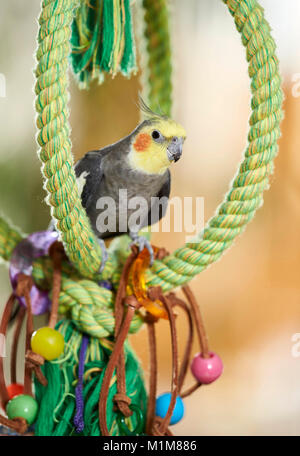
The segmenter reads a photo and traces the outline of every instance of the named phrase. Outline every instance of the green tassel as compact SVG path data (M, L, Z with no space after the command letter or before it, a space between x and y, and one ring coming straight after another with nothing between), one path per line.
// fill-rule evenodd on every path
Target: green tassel
M112 0L103 0L103 20L102 25L103 39L102 43L103 47L100 65L104 71L109 72L111 67L114 42L114 6Z
M64 436L77 435L73 421L76 410L75 391L77 379L79 353L83 334L77 330L73 322L68 320L61 320L55 328L63 334L65 341L65 352L62 358L51 362L45 362L42 370L49 383L45 388L35 379L35 395L39 405L39 411L37 420L35 424L35 436ZM100 436L98 409L99 397L102 383L109 357L111 352L112 342L107 339L90 338L85 361L85 378L83 386L84 408L84 420L85 426L81 435ZM143 378L142 370L136 356L127 341L125 345L126 373L126 391L132 402L140 408L145 418L147 398ZM110 431L111 435L122 435L118 425L117 413L114 409L113 398L117 391L116 377L114 374L107 401L107 426ZM138 418L135 412L128 420L128 427L133 429L137 426ZM145 428L145 419L143 425Z
M130 7L130 0L125 0L124 5L125 3L125 15L124 19L125 23L124 25L125 29L125 43L124 52L121 64L121 70L126 76L129 68L135 68L136 63L135 56L135 49L132 30L132 23Z
M102 83L104 79L104 73L110 73L113 77L119 72L128 77L136 70L136 56L131 17L130 0L81 0L72 24L71 46L72 50L70 57L72 67L81 88L88 88L93 79L98 80L98 83Z

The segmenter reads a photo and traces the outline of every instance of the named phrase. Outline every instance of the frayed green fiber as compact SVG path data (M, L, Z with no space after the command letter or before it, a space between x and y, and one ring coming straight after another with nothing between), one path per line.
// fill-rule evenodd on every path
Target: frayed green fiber
M113 344L111 339L102 339L90 338L85 361L83 390L84 402L84 420L85 426L82 434L76 434L75 427L73 421L76 410L75 391L77 380L79 353L83 334L77 330L75 324L68 320L61 320L56 327L65 337L65 352L61 360L45 363L42 370L49 384L45 387L35 380L35 393L39 406L39 412L35 427L35 436L60 436L81 435L100 436L100 431L98 409L99 397L103 379ZM142 371L138 361L127 341L125 347L126 391L132 402L140 407L145 417L146 414L146 404L147 400ZM107 425L111 435L120 435L120 430L117 423L117 413L114 409L114 403L113 398L117 391L116 375L114 375L109 392L107 403ZM128 420L128 428L134 428L137 424L137 418L134 413Z
M103 20L102 24L103 40L102 39L103 47L101 59L100 64L104 71L110 72L111 56L113 52L114 36L114 14L113 1L107 0L103 0Z
M125 15L124 19L125 23L124 25L125 31L125 43L124 52L121 64L121 70L126 76L129 68L134 68L136 64L135 59L135 46L132 32L132 24L130 6L130 0L125 0L124 5L125 11Z
M78 80L80 87L84 88L88 88L91 81L95 78L100 83L104 80L104 73L110 73L113 77L120 71L126 76L130 76L132 72L136 70L136 60L131 17L130 0L81 0L80 4L77 10L72 26L71 44L72 48L70 59L73 70Z

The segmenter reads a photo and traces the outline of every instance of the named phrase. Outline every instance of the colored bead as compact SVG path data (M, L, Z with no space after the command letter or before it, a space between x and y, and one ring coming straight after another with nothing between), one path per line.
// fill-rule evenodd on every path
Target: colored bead
M221 358L217 354L213 352L209 352L209 358L204 358L201 353L196 354L192 361L191 365L191 369L192 373L198 382L202 384L209 384L213 382L220 377L223 371L223 364Z
M105 288L112 291L113 287L112 283L107 280L100 280L98 283L99 286Z
M164 418L168 410L169 405L171 400L171 393L165 393L161 395L156 399L156 415L162 418ZM171 415L170 425L176 424L177 423L183 418L184 414L184 404L180 396L177 396L175 405L172 416Z
M14 398L16 396L20 395L24 393L24 386L21 384L17 383L13 383L9 385L8 384L7 389L8 395L10 399Z
M119 429L121 435L128 436L133 436L144 435L143 432L144 425L145 421L143 413L139 406L135 404L130 404L129 407L132 412L135 413L136 420L137 424L136 424L135 428L130 430L127 424L126 425L125 416L121 413L117 413L117 414L116 418Z
M28 395L21 394L15 397L9 401L6 407L6 412L9 419L13 419L19 417L25 418L27 422L30 426L35 420L37 415L38 409L38 405L35 399Z
M52 360L57 358L63 353L64 347L64 339L61 333L49 327L43 327L34 332L31 339L31 347L34 352L39 354L43 356L47 360Z

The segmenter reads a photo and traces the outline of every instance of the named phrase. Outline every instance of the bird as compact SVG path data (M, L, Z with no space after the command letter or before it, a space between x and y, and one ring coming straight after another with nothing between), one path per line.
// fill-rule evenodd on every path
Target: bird
M126 233L130 236L132 243L137 245L140 252L146 247L150 255L150 266L154 260L153 248L147 238L138 234L140 230L159 221L166 213L171 187L170 165L180 159L182 155L183 144L186 138L185 128L166 115L154 112L140 99L140 107L145 119L128 135L117 142L98 150L89 151L76 163L74 168L81 201L102 251L102 259L100 273L104 267L108 257L104 240Z

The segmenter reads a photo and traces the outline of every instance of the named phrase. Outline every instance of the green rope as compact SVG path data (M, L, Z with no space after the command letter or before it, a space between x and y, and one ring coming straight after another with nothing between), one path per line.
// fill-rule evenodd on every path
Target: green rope
M156 261L152 269L148 274L148 285L158 285L167 290L186 283L220 257L224 251L230 247L236 237L253 217L257 208L261 206L263 192L268 186L268 178L273 170L273 160L277 152L277 140L280 134L279 124L282 117L281 105L282 97L275 47L268 24L264 18L263 11L256 0L227 0L227 5L234 19L246 50L252 93L252 113L250 119L249 143L242 164L229 192L213 218L209 222L203 233L194 242L176 250L174 254L161 261ZM61 233L67 254L83 276L92 277L99 268L99 249L79 200L72 164L66 117L66 60L69 47L66 43L72 16L70 12L76 2L56 2L44 1L41 19L40 45L38 53L39 63L37 73L39 77L37 87L41 89L38 99L39 116L38 123L41 129L39 140L42 147L40 155L45 164L46 187L49 192L53 215L58 220L57 227ZM165 3L160 1L148 2L144 0L146 28L151 44L149 62L155 53L155 41L150 40L150 32L159 40L163 41L160 34L154 35L155 26L160 25L164 37L166 14L157 15L158 8L165 7ZM156 93L163 93L163 83L155 85L158 68L155 64L149 79L151 89L150 98L155 101ZM160 74L164 74L164 68L160 68ZM160 16L159 24L154 20ZM70 16L66 23L67 12ZM44 78L51 75L51 80ZM53 101L53 90L56 95ZM48 34L53 38L50 42Z
M245 46L252 92L250 126L246 151L230 190L203 232L198 235L194 243L186 244L161 261L157 260L147 274L147 286L160 285L164 291L183 285L218 259L232 244L234 240L243 230L263 201L263 191L269 187L268 179L273 170L273 161L278 149L277 142L280 135L280 122L282 118L282 92L274 41L270 34L270 28L264 17L263 10L256 0L227 0L227 5ZM112 322L102 323L107 317L97 315L97 324L93 308L105 308L105 302L111 303L110 298L97 284L97 291L87 291L85 287L94 290L89 281L85 282L82 278L93 276L99 265L97 245L79 201L72 165L67 119L66 94L66 79L69 27L72 20L71 10L77 2L69 0L63 2L47 0L43 4L38 55L39 62L37 87L39 112L38 123L41 127L39 141L43 144L40 155L45 164L44 169L50 202L53 206L53 215L57 216L59 229L68 255L79 272L66 269L63 278L63 290L60 299L61 311L72 316L79 328L85 328L95 335L111 333ZM128 237L122 236L112 243L117 248L110 250L109 260L102 277L117 285L121 269L128 254ZM1 219L0 224L0 256L7 260L20 235ZM34 279L42 286L43 280L47 289L51 287L51 268L45 259L37 260L34 270ZM85 293L91 294L89 304L81 306L81 299ZM54 108L61 107L58 115ZM83 310L76 310L77 303Z
M64 320L59 322L56 328L63 334L65 341L65 352L62 359L51 362L45 362L42 370L48 381L48 385L45 387L35 380L35 390L36 398L39 404L39 412L35 427L35 436L58 436L77 435L73 423L73 419L76 411L75 394L80 346L81 346L82 334L76 328L72 322ZM100 436L98 409L99 395L108 360L113 344L108 340L100 340L90 338L85 360L83 392L84 402L84 419L85 427L81 435ZM146 406L146 394L141 367L134 353L127 342L125 346L126 370L126 392L131 401L139 407L145 416ZM113 396L117 393L116 374L112 379L107 402L107 425L111 435L121 435L117 420L117 413L114 409ZM137 417L134 413L128 420L128 426L134 428L137 423Z
M115 292L107 289L91 280L83 279L73 266L68 262L63 262L62 269L62 278L61 291L59 297L59 313L73 320L78 329L94 337L99 338L108 337L114 333L114 306ZM13 250L17 245L25 236L20 234L18 230L9 225L4 219L0 217L0 258L4 261L9 261ZM52 260L47 256L34 260L33 267L32 276L36 285L40 288L46 290L51 290L53 275L53 269ZM126 259L126 254L124 254L123 236L113 242L109 249L110 263L113 274L113 286L117 289L122 268ZM136 312L130 327L130 333L136 333L143 324L143 319L140 313Z
M135 50L131 17L130 0L113 0L109 1L103 0L81 0L80 6L77 10L75 19L72 24L72 29L71 44L72 48L71 59L73 70L78 79L80 88L88 88L92 79L97 79L100 84L104 79L104 72L111 73L114 77L119 70L124 75L128 77L136 71Z
M78 356L83 331L91 336L85 364L86 379L84 384L85 414L85 435L99 435L98 406L99 394L108 358L111 351L114 326L113 304L115 296L113 292L99 285L94 280L100 265L100 250L80 201L75 179L68 121L68 61L73 13L78 4L78 0L43 0L38 41L36 77L38 142L49 203L68 256L72 263L63 262L61 293L59 297L59 311L70 318L57 324L66 341L66 349L61 359L45 363L43 370L48 382L46 389L36 382L36 395L40 408L35 430L36 435L74 435L73 418L76 409L74 395L77 377ZM273 170L273 161L278 149L277 142L280 135L280 122L282 118L282 92L274 41L270 34L270 28L264 17L263 10L256 0L223 0L227 5L245 46L252 92L250 126L244 159L223 202L202 233L197 236L194 242L185 245L161 261L156 260L147 274L147 286L159 285L166 291L186 283L219 258L232 244L235 238L240 234L262 204L264 190L268 188L268 179ZM171 109L171 80L170 47L167 23L168 15L165 0L142 0L145 11L145 36L147 40L149 79L149 96L153 110L158 106L168 115ZM129 397L145 411L146 397L140 366L127 341L126 346L126 383ZM113 241L109 248L109 260L101 278L111 281L117 287L122 267L127 255L128 237L122 236ZM14 248L24 236L0 217L0 258L8 262ZM48 256L35 261L33 265L33 278L39 287L50 290L52 282L52 262ZM114 376L108 399L108 427L112 435L120 435L112 400L116 390L116 382ZM136 332L144 322L137 312L130 327L130 332ZM129 419L129 428L136 425L136 416Z
M86 279L82 279L68 263L63 263L61 289L59 297L59 313L72 320L79 330L97 338L102 338L107 337L113 334L115 322L114 317L114 305L115 293L99 285L93 281ZM34 262L32 275L37 286L43 289L50 290L52 283L52 277L53 271L51 259L44 257ZM134 333L138 331L143 323L143 319L140 313L136 312L130 326L130 333Z
M3 261L8 261L11 256L12 252L16 246L21 240L22 236L18 230L11 225L2 217L0 217L0 259L5 260Z
M72 262L78 269L83 276L91 278L99 271L101 256L100 249L80 200L73 165L73 157L71 152L70 129L68 123L69 112L67 104L68 100L68 79L67 75L70 46L71 27L74 9L78 4L78 0L43 0L39 21L40 25L38 39L36 79L36 95L37 125L40 131L37 138L40 148L39 156L43 164L43 172L45 180L45 188L49 194L47 200L51 207L52 216L55 221L67 254Z
M250 126L248 137L249 142L245 152L244 159L240 165L231 187L223 202L219 207L216 214L208 223L203 233L199 234L193 243L189 243L161 261L155 261L152 269L148 271L147 280L148 286L161 286L165 292L177 286L185 284L215 261L231 246L235 239L244 229L246 225L254 216L256 211L263 203L263 192L269 187L269 178L274 168L273 162L278 150L277 141L280 135L280 123L283 115L281 106L283 98L277 58L275 54L275 43L270 34L270 27L265 19L263 10L256 0L224 0L235 22L237 29L241 35L242 42L246 49L246 57L248 62L252 96L251 105L252 111L249 122Z
M144 12L144 38L146 42L145 49L141 49L141 59L144 60L142 77L145 94L144 96L150 106L154 111L163 113L170 116L172 107L172 78L171 47L168 21L169 17L168 3L167 0L142 0Z

